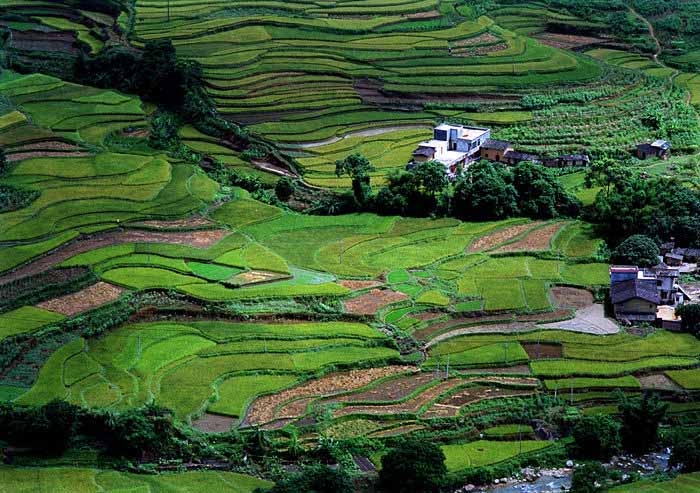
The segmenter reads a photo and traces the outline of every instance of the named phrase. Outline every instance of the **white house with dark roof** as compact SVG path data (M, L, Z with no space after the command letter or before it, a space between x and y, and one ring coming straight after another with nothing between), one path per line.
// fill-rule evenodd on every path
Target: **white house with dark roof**
M420 143L418 147L413 153L413 163L421 163L431 161L437 161L445 165L447 173L452 176L478 158L481 145L490 138L490 129L486 128L459 125L441 124L434 128L433 139Z

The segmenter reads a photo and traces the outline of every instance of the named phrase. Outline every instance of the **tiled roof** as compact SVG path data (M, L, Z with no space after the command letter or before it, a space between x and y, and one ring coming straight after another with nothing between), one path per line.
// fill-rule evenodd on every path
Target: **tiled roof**
M659 293L653 280L644 280L634 279L613 284L610 289L611 300L615 304L621 303L636 298L642 299L656 304L660 303Z
M487 139L480 147L487 149L500 150L505 150L512 146L509 142L499 140L491 139Z

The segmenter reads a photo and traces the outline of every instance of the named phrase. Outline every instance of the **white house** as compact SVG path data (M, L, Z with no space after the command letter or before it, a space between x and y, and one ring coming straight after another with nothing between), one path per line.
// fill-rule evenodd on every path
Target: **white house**
M464 168L479 158L479 153L481 145L490 138L490 129L485 128L456 125L442 124L434 128L433 140L420 143L418 147L413 153L413 163L421 163L434 160L444 164L449 175L454 176L458 170Z

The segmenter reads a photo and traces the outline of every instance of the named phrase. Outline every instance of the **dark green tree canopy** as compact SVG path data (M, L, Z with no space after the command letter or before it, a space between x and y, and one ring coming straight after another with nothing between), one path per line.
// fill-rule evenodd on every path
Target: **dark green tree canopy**
M656 444L658 440L658 429L667 412L668 404L660 400L656 394L645 393L643 397L630 399L621 394L619 406L622 422L621 434L623 447L626 451L636 454L643 454L649 452Z
M675 311L676 315L682 318L682 327L684 331L696 334L700 331L700 304L691 303L687 303L677 307Z
M393 493L413 493L418 492L427 493L438 492L443 484L447 471L444 454L438 446L428 441L409 439L403 442L396 448L392 450L382 458L382 467L379 477L379 484L382 491Z
M475 220L479 221L499 219L512 216L517 214L517 193L510 181L510 176L506 168L486 162L478 162L469 167L465 174L456 182L452 206L454 215L465 220Z
M314 493L353 493L354 489L353 481L348 473L340 469L333 469L324 465L313 465L305 468L299 473L291 475L276 483L275 486L267 493L299 493L303 492Z
M625 265L634 265L642 267L650 267L658 264L660 251L655 242L650 238L644 235L639 234L631 236L625 240L613 251L612 260L613 263Z
M605 461L620 451L621 447L621 443L620 430L621 426L620 422L613 418L608 416L599 415L597 416L583 416L574 426L572 432L575 442L575 451L578 457Z

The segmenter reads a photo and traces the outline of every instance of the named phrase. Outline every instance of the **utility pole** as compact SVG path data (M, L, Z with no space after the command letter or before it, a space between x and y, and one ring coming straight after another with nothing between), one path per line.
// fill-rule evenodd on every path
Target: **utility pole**
M445 379L449 379L449 370L450 356L448 355L446 366Z
M508 342L505 342L504 345L504 365L507 365L507 356Z

